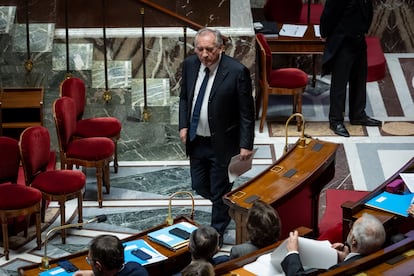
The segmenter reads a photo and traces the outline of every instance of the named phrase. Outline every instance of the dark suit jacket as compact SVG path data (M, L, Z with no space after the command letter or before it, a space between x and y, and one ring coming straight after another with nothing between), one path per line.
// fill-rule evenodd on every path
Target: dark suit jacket
M306 275L304 270L300 259L299 254L290 254L284 258L281 264L284 272L285 272L286 276L302 275ZM334 269L343 265L347 264L363 257L362 255L356 255L343 262L337 264L329 268L329 270Z
M222 54L211 91L209 99L208 110L208 119L210 128L212 143L218 161L227 166L232 156L236 155L240 152L240 148L253 149L254 133L254 106L252 94L252 83L249 70L243 65L231 57ZM197 56L193 55L185 59L183 63L182 72L179 115L179 129L190 127L192 103L199 68L201 64ZM187 154L191 154L190 143L187 143Z
M368 31L372 21L373 15L373 8L371 0L326 0L320 20L320 31L322 37L327 38L325 46L325 49L322 61L323 74L327 74L331 71L330 66L330 62L341 45L345 37L354 37L366 34Z

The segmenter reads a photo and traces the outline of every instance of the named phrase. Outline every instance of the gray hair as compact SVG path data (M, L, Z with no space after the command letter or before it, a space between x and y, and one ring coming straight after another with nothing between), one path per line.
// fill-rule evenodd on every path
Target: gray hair
M223 40L221 32L219 30L215 30L210 28L203 28L199 30L195 36L195 40L194 41L196 48L197 46L198 37L201 36L206 35L206 34L210 33L214 34L216 47L221 47L223 44Z
M357 250L360 254L367 255L372 253L380 249L383 245L385 241L386 237L385 229L383 225L376 217L372 215L364 212L359 222L354 224L351 230L353 236L357 243Z

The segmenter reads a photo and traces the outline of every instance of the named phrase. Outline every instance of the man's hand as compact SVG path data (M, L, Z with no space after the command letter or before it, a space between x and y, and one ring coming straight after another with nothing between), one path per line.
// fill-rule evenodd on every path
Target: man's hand
M289 238L287 239L286 248L289 251L287 252L295 251L299 252L298 239L298 231L295 230L294 232L290 232L289 234Z
M332 248L336 249L337 250L338 258L338 263L341 262L343 262L346 256L350 253L350 249L348 245L347 244L339 243L334 243L333 245L332 243Z
M94 274L92 270L80 270L76 271L73 275L74 276L94 276Z
M412 203L407 211L410 216L414 217L414 202L413 205Z
M188 128L182 128L179 133L180 139L183 144L187 143L186 142L188 130Z
M242 148L240 150L240 160L243 161L248 160L252 155L253 151L251 150L246 149Z

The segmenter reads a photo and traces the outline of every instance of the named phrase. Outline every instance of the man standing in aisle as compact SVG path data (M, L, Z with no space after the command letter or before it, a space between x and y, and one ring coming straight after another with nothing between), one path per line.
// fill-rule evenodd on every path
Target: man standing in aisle
M326 0L323 12L320 19L320 30L322 38L326 39L326 44L322 62L322 74L327 74L331 73L330 104L329 116L330 128L338 135L346 137L350 136L343 123L344 119L346 95L347 84L349 84L349 117L351 125L381 126L381 122L367 116L365 112L366 102L367 56L367 47L365 39L365 35L368 31L372 21L373 15L373 8L371 0Z
M254 135L254 104L252 94L252 83L249 70L236 60L223 54L223 41L221 33L216 30L206 28L199 30L195 37L195 55L186 58L183 63L179 111L179 123L180 139L186 146L186 151L190 158L192 189L205 198L212 201L212 211L211 226L215 228L220 235L220 246L222 245L224 233L231 219L228 213L229 208L223 201L222 197L232 189L233 183L229 183L228 170L229 162L234 155L240 154L240 160L248 160L252 154Z

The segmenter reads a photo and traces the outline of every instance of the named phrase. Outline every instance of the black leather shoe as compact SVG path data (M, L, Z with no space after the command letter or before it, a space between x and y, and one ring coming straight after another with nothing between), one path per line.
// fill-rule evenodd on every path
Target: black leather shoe
M346 137L350 137L350 135L346 128L345 127L343 123L339 123L335 124L330 124L330 129L334 131L334 133L340 136Z
M378 120L371 118L367 116L367 117L364 118L359 120L352 120L349 122L353 125L373 126L381 126L382 124L382 122Z

